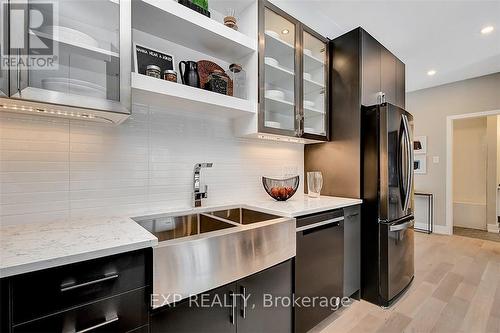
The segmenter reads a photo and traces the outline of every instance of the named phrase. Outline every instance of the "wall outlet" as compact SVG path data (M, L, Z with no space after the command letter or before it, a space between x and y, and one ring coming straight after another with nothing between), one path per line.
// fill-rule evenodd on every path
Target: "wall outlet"
M440 157L438 156L433 156L432 160L434 164L439 164L440 160Z

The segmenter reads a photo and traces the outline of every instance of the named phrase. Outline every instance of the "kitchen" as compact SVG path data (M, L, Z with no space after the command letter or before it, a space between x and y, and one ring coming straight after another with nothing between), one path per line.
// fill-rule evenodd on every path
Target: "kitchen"
M265 1L209 1L209 11L188 1L133 0L105 1L55 1L56 7L31 7L50 22L37 28L36 15L26 17L29 41L54 42L53 54L58 54L58 69L2 67L1 85L2 189L1 246L2 332L131 332L233 331L265 332L307 332L332 314L342 304L346 310L361 299L386 307L397 301L413 280L412 178L412 117L405 110L405 64L362 28L351 29L331 41L273 3ZM366 173L379 171L371 166L375 140L362 141L365 124L378 128L377 121L364 117L365 112L380 117L397 114L395 130L371 134L382 143L396 133L397 159L385 161L398 171L389 177L386 196L398 201L385 204L386 216L377 214L376 183L366 181ZM25 14L26 7L13 2L1 14L10 19L10 61L41 53L24 53L13 31L24 31L23 22L14 15ZM294 297L323 297L336 300L326 306L293 307L284 300ZM376 245L379 226L403 242ZM377 254L403 269L374 268ZM277 303L269 308L264 295L272 295ZM343 143L341 154L331 143ZM374 106L370 112L361 106ZM389 223L378 225L379 218Z

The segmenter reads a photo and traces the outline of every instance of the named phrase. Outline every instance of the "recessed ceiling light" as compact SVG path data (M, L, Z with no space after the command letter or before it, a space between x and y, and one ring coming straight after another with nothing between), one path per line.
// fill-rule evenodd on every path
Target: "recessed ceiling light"
M290 31L288 29L284 29L280 32L282 32L282 34L288 34Z
M429 70L427 73L427 75L432 76L436 74L436 70Z
M492 32L493 32L494 28L493 26L488 26L484 27L482 30L481 28L481 33L484 34L488 34Z

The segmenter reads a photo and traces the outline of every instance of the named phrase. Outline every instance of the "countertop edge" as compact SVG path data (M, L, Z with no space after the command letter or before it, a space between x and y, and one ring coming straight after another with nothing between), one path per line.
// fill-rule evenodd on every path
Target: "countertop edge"
M354 202L344 203L336 205L329 206L327 209L323 208L317 208L301 211L303 212L292 214L292 217L296 217L322 212L329 210L338 209L357 205L362 204L362 200L360 199L353 199Z
M129 244L128 244L81 253L65 256L50 259L36 262L32 262L0 269L0 278L4 278L42 270L65 265L100 258L113 255L147 248L155 246L158 242L157 239L152 239Z

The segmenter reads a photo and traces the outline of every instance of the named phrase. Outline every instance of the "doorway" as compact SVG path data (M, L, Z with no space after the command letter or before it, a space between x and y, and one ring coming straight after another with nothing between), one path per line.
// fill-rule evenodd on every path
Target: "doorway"
M500 116L500 110L495 110L488 112L475 113L447 117L447 134L446 221L449 233L455 233L466 236L469 232L471 236L476 238L479 233L498 232L498 204L500 177Z
M453 224L455 233L457 227L466 229L487 230L487 207L488 157L488 147L489 143L487 138L488 124L488 117L477 117L473 118L458 119L453 121ZM489 116L495 118L495 127L496 125L496 116Z

